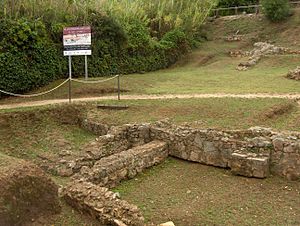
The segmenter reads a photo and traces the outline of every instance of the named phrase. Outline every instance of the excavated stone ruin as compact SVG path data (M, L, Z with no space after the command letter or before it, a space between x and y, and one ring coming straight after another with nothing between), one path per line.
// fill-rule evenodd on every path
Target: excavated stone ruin
M300 67L299 65L296 69L292 70L290 70L286 76L287 78L299 81L300 79Z
M232 130L228 131L195 129L187 126L175 126L166 121L150 124L125 125L118 127L109 128L100 124L94 124L85 120L84 126L103 135L83 148L84 154L74 160L65 161L65 166L71 171L73 181L63 189L63 197L74 207L92 216L107 225L144 225L143 218L137 207L119 199L117 195L107 189L116 187L120 182L134 177L139 173L152 166L160 163L170 156L193 162L230 169L233 174L249 177L265 178L272 174L284 177L290 180L300 180L300 133L280 133L267 129L257 127L246 130Z
M241 51L231 51L229 52L230 56L235 57L247 56L250 58L245 62L241 62L236 69L240 71L244 71L249 69L251 67L255 66L262 58L263 57L269 55L290 54L300 54L300 50L293 50L288 48L275 46L275 45L265 42L258 42L254 44L254 49L251 51L242 53Z

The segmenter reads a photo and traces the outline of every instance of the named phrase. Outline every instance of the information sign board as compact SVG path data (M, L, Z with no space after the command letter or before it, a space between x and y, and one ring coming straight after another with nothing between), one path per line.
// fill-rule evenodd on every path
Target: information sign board
M85 26L81 27L70 27L64 28L63 33L64 54L64 56L74 56L87 55L91 55L91 35L91 27L89 26Z

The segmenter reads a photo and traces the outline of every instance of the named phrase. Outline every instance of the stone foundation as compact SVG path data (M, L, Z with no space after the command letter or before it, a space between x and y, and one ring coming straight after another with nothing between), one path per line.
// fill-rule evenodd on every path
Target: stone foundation
M263 57L269 55L292 54L296 55L300 54L300 50L293 50L288 48L275 46L275 45L265 42L258 42L254 44L254 49L251 51L242 53L237 51L235 51L229 52L230 56L236 57L237 56L249 56L249 59L245 62L240 63L237 68L237 70L242 71L248 70L251 67L255 66L262 58Z
M137 174L150 167L160 163L165 160L168 156L168 149L166 143L161 141L154 141L113 155L103 158L95 163L92 168L82 167L80 174L76 175L76 178L83 178L88 181L92 182L101 186L109 187L111 188L116 186L121 180L134 178Z
M300 171L299 134L295 133L280 133L274 132L269 129L257 128L246 130L223 131L194 129L189 127L178 127L162 122L154 124L126 125L119 127L113 127L108 133L86 147L86 155L77 161L77 168L82 167L83 163L89 161L88 168L83 168L84 173L87 174L103 165L109 164L116 154L119 158L127 159L130 152L126 150L146 144L152 141L159 140L167 143L169 155L186 160L219 167L228 168L235 174L251 177L263 178L267 177L270 173L292 179L300 179ZM281 146L277 143L282 140Z
M64 188L63 195L64 198L68 204L80 211L88 214L99 221L103 225L122 226L126 225L131 226L144 226L144 219L140 210L136 206L118 198L116 194L108 190L107 188L101 187L91 183L79 181L74 181Z
M68 203L80 210L96 218L105 225L143 225L143 218L136 207L118 199L114 193L108 191L105 187L114 188L120 181L132 178L147 168L162 162L170 155L185 160L230 169L236 175L259 178L265 178L272 174L281 176L291 180L300 180L300 133L278 133L271 130L257 127L246 130L233 130L227 131L195 129L187 126L175 126L165 121L152 124L125 125L110 128L106 135L100 137L95 141L87 145L82 156L71 162L66 161L66 165L73 174L74 181L64 189L64 196Z

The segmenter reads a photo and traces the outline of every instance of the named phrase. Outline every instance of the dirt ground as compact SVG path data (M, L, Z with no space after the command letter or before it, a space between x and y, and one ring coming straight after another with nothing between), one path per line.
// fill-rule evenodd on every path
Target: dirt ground
M231 94L217 93L215 94L177 94L155 95L125 95L121 96L121 100L147 100L170 99L177 99L198 98L243 98L247 99L266 98L272 98L287 99L300 100L300 94L260 94ZM35 101L25 102L10 104L0 104L0 110L19 108L33 107L49 105L56 104L60 104L69 102L69 99L52 99L54 100ZM76 98L71 101L75 103L80 102L86 102L106 100L113 100L117 99L117 96L105 96L101 97Z
M136 204L142 209L147 220L157 224L171 220L178 226L217 225L300 225L300 182L289 182L283 179L276 177L272 177L264 180L247 178L234 176L228 171L221 169L194 163L187 162L171 158L164 164L148 171L135 179L124 183L115 190L120 192L122 198Z

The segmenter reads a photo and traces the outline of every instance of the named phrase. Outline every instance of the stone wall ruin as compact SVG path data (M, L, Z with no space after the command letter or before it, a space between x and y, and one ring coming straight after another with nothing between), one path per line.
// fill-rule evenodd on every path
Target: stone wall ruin
M248 130L232 130L224 131L208 129L197 129L186 126L175 126L166 121L151 124L144 124L126 125L108 128L108 133L87 145L82 156L71 162L66 162L73 174L73 182L64 188L63 195L67 202L78 209L104 222L108 222L112 225L144 225L141 215L136 206L131 205L118 199L117 194L109 192L107 188L114 188L123 180L132 178L147 168L162 162L169 156L175 157L189 161L230 169L233 174L249 177L265 178L272 174L284 177L290 180L300 180L300 133L287 132L283 133L275 132L269 129L256 127Z
M247 61L246 62L242 62L238 65L236 69L240 71L245 71L254 66L262 59L262 57L269 55L292 54L296 54L296 55L300 54L300 50L293 50L288 48L277 46L274 45L266 42L256 42L258 43L254 43L254 48L253 50L244 52L240 51L230 51L229 54L232 57L240 57L244 56L245 57L249 57Z

